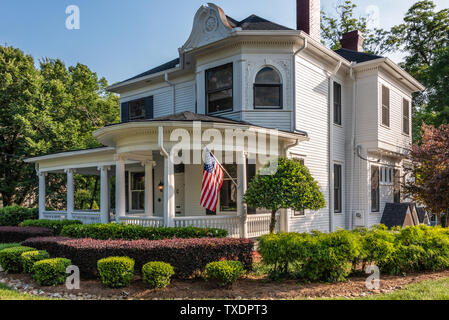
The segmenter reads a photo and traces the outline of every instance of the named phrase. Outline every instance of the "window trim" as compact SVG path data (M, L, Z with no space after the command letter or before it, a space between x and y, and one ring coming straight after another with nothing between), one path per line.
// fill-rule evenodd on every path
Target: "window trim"
M410 117L411 111L411 103L408 99L404 98L402 100L402 134L407 135L405 136L410 136L411 130L411 120L410 122L411 116ZM407 128L408 132L405 132L405 125L404 127L405 118L407 118L408 128L407 126ZM407 117L405 115L405 103L407 103L408 112L407 113Z
M283 97L284 89L283 83L281 75L277 69L271 66L263 66L256 74L253 84L253 107L256 111L257 109L261 110L265 110L269 109L278 110L283 110L284 108L284 101ZM264 87L279 88L279 101L280 105L278 106L260 106L256 105L256 88L262 88ZM278 84L268 84L256 83L256 79L260 72L266 68L268 68L272 70L278 74L280 81Z
M128 213L131 214L140 214L145 213L145 208L141 209L133 209L132 206L132 196L133 192L143 192L143 194L145 194L145 190L133 190L132 183L132 175L135 174L144 174L145 177L145 172L137 168L130 168L128 171L128 188L127 193L128 191L129 204Z
M234 64L235 63L232 62L221 65L205 70L205 109L207 115L215 115L223 113L232 112L234 111L234 68ZM209 90L208 89L208 82L207 78L208 72L209 72L222 69L226 69L227 67L231 67L231 79L232 83L231 83L230 87L224 87L219 89ZM209 94L225 91L227 90L232 90L232 108L227 110L217 111L213 112L209 112Z
M127 105L128 111L128 122L130 122L144 120L146 119L146 100L145 98L142 98L133 100L127 102L128 106ZM142 100L143 104L143 117L139 117L133 118L131 116L131 104Z
M333 108L333 124L335 125L342 126L342 85L339 83L335 81L333 83L333 102L332 100ZM336 87L338 87L340 91L339 98L339 102L338 107L339 105L338 116L339 114L338 122L336 122L336 108L335 93Z
M382 85L381 102L381 125L387 128L390 128L391 122L391 90L386 85ZM384 105L384 89L386 89L388 93L388 105ZM386 108L388 112L388 118L386 119L384 119L384 108ZM385 123L384 120L388 120L388 123Z

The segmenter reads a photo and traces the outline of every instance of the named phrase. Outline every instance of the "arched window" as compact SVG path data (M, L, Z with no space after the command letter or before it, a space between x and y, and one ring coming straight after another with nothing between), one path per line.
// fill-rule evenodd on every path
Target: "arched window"
M256 77L254 85L254 108L282 108L282 85L280 77L277 71L270 67L266 67L259 71Z

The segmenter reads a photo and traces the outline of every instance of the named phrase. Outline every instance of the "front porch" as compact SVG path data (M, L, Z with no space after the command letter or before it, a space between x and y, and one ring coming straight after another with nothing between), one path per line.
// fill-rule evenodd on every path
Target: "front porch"
M176 165L173 150L178 139L172 140L171 133L181 127L192 130L192 124L166 124L147 122L122 124L101 129L95 133L97 140L109 147L50 155L26 160L36 163L39 180L39 218L54 220L64 219L79 220L86 224L113 222L151 227L184 227L188 226L226 229L230 237L254 238L269 233L271 214L264 211L247 208L243 201L248 181L261 166L257 161L248 160L248 155L256 155L258 150L247 147L240 150L223 143L210 149L222 151L232 150L232 161L227 160L224 165L229 173L223 182L216 213L209 212L200 205L203 172L202 153L204 149L204 144L189 145L189 157L200 161L184 161ZM100 197L99 210L80 210L75 207L75 191L74 178L75 174L100 176ZM66 199L66 209L62 211L48 211L46 205L46 176L52 173L67 174ZM277 144L282 156L291 144L300 140L297 135L285 134ZM287 222L287 212L278 213L276 229L280 231L286 229ZM214 130L218 131L218 127L215 123ZM115 186L115 193L110 192ZM114 196L116 201L111 201Z

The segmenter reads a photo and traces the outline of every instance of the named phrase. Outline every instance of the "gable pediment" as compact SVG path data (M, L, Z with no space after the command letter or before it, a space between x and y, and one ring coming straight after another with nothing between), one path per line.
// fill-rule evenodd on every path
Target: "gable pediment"
M233 28L229 23L223 10L215 4L209 3L206 5L201 6L195 15L192 31L190 36L186 43L182 46L181 51L185 52L223 39L230 36Z

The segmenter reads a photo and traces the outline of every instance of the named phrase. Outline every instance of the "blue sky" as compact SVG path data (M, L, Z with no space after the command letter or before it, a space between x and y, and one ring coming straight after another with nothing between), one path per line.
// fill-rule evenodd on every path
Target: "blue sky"
M36 60L43 57L60 58L69 65L79 62L87 65L101 76L105 76L110 83L123 80L177 57L177 50L187 39L190 33L194 15L198 8L207 1L191 0L186 1L178 0L134 0L130 1L120 0L42 0L38 1L22 0L0 0L0 43L15 46L34 56ZM295 0L216 0L215 3L223 8L226 14L240 21L252 13L292 28L296 27ZM373 5L379 7L379 25L386 28L401 22L404 14L416 0L353 0L359 7L359 14L364 14L368 7ZM68 5L77 5L80 9L81 25L79 30L67 30L65 26L67 16L65 12ZM338 0L321 0L322 8L328 11L335 7ZM439 9L449 6L449 0L435 0ZM401 59L400 53L390 57L397 62Z

